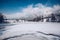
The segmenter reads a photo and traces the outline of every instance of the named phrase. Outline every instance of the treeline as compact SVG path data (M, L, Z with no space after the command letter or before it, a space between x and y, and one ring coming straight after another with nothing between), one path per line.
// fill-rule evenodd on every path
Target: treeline
M31 20L25 19L26 18L20 19L12 19L15 20L18 22L20 21L18 20L30 21L37 22L42 21L40 22L44 22L44 19L46 19L46 22L60 22L60 13L55 13L57 14L52 13L52 14L45 16L42 15L38 16L37 16ZM8 22L4 20L8 20L10 19L5 19L5 14L4 16L1 12L0 15L0 23L6 23ZM11 18L10 20L12 20ZM7 18L7 17L6 16L6 18Z
M40 15L40 16L35 18L32 20L27 20L30 21L35 21L33 22L37 21L36 22L42 21L40 22L44 22L44 19L46 19L46 22L60 22L60 13L55 13L57 14L51 13L53 14L50 14L46 16Z

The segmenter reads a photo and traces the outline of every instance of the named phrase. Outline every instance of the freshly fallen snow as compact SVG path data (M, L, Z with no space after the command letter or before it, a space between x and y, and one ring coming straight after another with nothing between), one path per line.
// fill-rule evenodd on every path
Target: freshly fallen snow
M37 32L42 32L48 34L52 34L59 35L60 37L60 23L50 23L46 22L48 23L44 22L45 23L41 22L27 22L23 23L19 23L16 25L12 26L8 26L6 27L4 33L3 31L3 35L0 36L0 39L2 39L15 36L23 34L24 35L24 34L28 34L29 35L27 35L23 37L22 35L22 37L18 37L14 39L17 40L25 40L23 39L28 40L40 40L38 39L42 40L48 40L48 39L51 40L53 40L51 38L55 37L53 36L47 36L39 33ZM43 36L48 37L50 38L47 39L43 39L45 37ZM30 35L29 34L33 34L33 35L28 36ZM10 39L13 40L14 38ZM42 39L40 38L42 37ZM26 38L26 36L27 36L27 37ZM31 36L31 37L30 38L30 36ZM38 37L35 37L36 36ZM59 38L59 40L60 40L60 39Z

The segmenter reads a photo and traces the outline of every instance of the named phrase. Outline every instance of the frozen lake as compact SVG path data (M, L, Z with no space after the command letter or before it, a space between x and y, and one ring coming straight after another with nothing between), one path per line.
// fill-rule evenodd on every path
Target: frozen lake
M60 40L60 23L56 23L42 22L24 22L24 23L10 24L0 24L0 40Z

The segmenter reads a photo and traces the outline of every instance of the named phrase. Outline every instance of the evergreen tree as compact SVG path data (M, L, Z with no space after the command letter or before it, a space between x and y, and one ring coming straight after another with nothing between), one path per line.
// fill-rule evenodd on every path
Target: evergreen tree
M54 14L51 14L51 22L55 22L56 19Z
M0 23L3 23L4 21L4 16L1 12L0 14Z

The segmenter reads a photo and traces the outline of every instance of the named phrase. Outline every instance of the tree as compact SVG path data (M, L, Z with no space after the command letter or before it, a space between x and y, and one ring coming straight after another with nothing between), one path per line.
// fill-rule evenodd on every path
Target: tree
M51 14L51 22L55 22L56 19L54 14Z
M3 23L4 21L4 16L1 12L0 14L0 23Z

